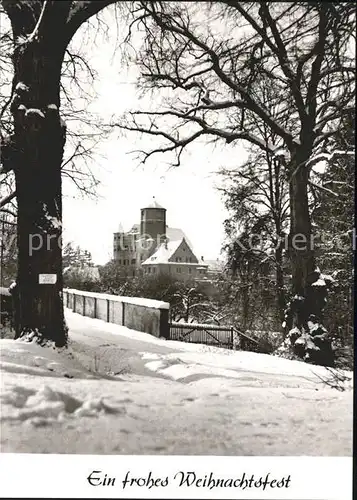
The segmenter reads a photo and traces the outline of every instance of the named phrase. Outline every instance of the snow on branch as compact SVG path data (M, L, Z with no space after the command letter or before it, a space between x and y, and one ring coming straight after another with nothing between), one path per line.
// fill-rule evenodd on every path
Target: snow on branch
M339 150L335 150L331 153L321 153L311 158L306 162L305 161L305 166L309 169L313 166L323 161L331 162L339 158L347 157L349 156L354 157L355 155L355 151Z
M301 163L296 167L289 180L291 183L292 178L296 175L300 168L304 167L310 170L313 166L319 163L324 162L331 162L339 158L348 157L355 157L355 151L353 150L347 151L349 150L335 150L331 153L322 152L318 154ZM322 187L317 185L313 187L321 188ZM326 190L326 188L323 189Z
M325 192L333 196L338 198L339 196L337 193L323 186L317 184L311 181L308 181L309 185L315 188Z

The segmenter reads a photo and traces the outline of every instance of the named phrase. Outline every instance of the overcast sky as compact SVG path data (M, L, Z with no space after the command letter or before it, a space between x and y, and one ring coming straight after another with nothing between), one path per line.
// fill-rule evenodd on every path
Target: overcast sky
M64 242L71 241L90 251L96 264L103 264L112 258L113 232L118 230L120 222L126 231L133 224L139 222L141 208L148 204L153 196L167 209L167 222L169 226L181 228L192 242L196 254L207 259L214 259L219 257L224 236L223 225L226 214L220 194L215 188L220 179L213 173L223 166L236 166L243 161L246 155L242 147L216 148L203 142L194 144L182 158L182 166L174 169L168 166L169 157L162 155L154 155L150 161L143 166L134 155L129 155L130 151L140 148L145 149L148 139L132 133L124 138L114 131L109 140L104 140L100 146L100 152L104 157L98 156L94 165L94 172L101 182L97 200L83 199L68 184L64 183L64 203L63 208ZM98 75L95 87L98 95L89 108L107 120L114 113L118 115L128 109L142 109L146 100L140 100L134 84L137 69L133 68L129 71L121 64L119 55L113 58L113 39L117 33L113 26L113 37L110 41L100 36L96 47L90 42L86 48L87 54ZM83 36L78 32L75 42L83 45Z

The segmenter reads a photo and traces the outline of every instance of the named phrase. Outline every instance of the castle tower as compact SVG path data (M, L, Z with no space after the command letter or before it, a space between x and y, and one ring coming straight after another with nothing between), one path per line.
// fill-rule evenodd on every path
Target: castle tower
M141 209L140 236L146 238L150 237L159 244L160 242L164 241L166 234L166 209L159 205L153 196L153 202L146 207Z
M166 209L159 205L153 196L153 201L144 208L141 209L140 232L140 236L137 242L138 246L137 248L138 252L138 262L142 262L154 253L156 249L166 238Z

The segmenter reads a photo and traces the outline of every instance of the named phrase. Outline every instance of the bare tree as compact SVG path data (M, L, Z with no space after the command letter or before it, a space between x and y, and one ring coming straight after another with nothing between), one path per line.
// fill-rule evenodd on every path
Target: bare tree
M88 107L95 94L94 86L97 74L87 61L86 44L80 46L72 41L66 50L61 70L61 116L68 126L62 168L62 178L73 183L78 190L80 195L95 197L99 182L93 173L92 166L94 158L98 157L97 144L109 134L110 128L96 115L88 111ZM13 74L11 51L13 40L11 25L0 3L0 10L2 33L0 37L0 100L1 104L0 113L0 136L1 142L6 142L13 133L13 123L10 106L13 95L11 82ZM81 39L87 38L90 45L94 45L98 31L102 35L110 28L96 15L96 23L88 24L81 32ZM14 177L3 171L0 181L0 202L3 207L8 201L7 187L10 186L16 200Z
M62 205L61 170L67 133L67 126L60 113L61 73L70 42L77 31L83 24L107 6L116 2L112 0L92 1L71 1L35 0L29 1L1 0L1 6L11 22L11 38L10 42L13 76L12 80L10 108L12 132L2 142L1 158L3 171L14 171L18 212L17 222L18 268L16 291L16 299L19 305L17 317L16 335L20 336L30 330L36 330L40 336L53 340L59 345L65 345L67 340L62 301L62 261L60 240L62 233ZM53 284L43 285L39 283L40 275L53 275Z
M233 169L222 168L219 173L224 178L223 186L219 189L222 193L225 204L230 216L225 222L225 230L228 241L226 247L229 257L230 268L233 272L242 255L242 250L245 250L244 260L252 256L254 263L261 262L263 268L265 263L269 264L269 273L275 273L275 285L277 317L283 322L286 305L284 278L284 250L288 228L289 210L288 188L285 179L285 169L281 160L277 157L273 157L268 150L269 144L277 146L279 139L264 122L257 121L256 128L256 133L266 145L266 150L250 144L248 161L239 165ZM262 86L260 90L266 108L272 117L279 111L274 106L270 88ZM243 246L241 239L246 237L248 247ZM237 246L241 247L236 255Z
M140 37L143 41L139 52L130 47L129 59L136 62L141 70L140 87L158 97L148 110L133 111L118 124L121 129L150 135L157 143L150 151L141 151L143 162L156 153L174 153L173 165L179 165L184 149L199 138L225 142L232 147L238 141L249 141L284 162L290 202L290 223L289 250L292 270L293 298L287 311L285 325L295 352L306 360L314 363L333 364L333 356L328 334L322 323L326 294L326 285L318 268L311 244L312 230L310 217L308 189L312 167L332 153L327 141L338 132L342 116L354 106L355 68L354 60L355 8L352 3L292 2L241 2L233 0L223 0L219 2L136 2L129 37ZM279 138L278 146L264 143L256 132L258 123L265 126ZM260 90L262 85L270 87L274 106L279 110L273 117L266 108Z
M259 156L253 155L250 161L235 171L222 171L225 181L224 186L219 190L222 192L225 205L230 215L225 222L225 232L227 239L225 246L228 256L229 267L232 272L236 270L243 249L246 259L252 258L256 263L267 264L268 277L275 274L272 280L275 284L277 318L278 316L283 323L286 305L284 279L284 244L286 240L288 223L288 213L289 209L286 190L282 191L284 184L281 168L277 160L270 161L268 170L265 161L259 164Z

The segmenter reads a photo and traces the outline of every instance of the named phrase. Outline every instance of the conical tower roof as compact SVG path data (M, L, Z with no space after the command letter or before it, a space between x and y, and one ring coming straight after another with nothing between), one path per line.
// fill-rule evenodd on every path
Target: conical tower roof
M124 227L122 223L123 222L119 222L118 227L117 225L117 230L116 232L120 233L124 233Z
M155 208L165 210L167 210L163 207L156 201L155 196L153 196L151 203L144 207L142 207L142 209L151 208Z

